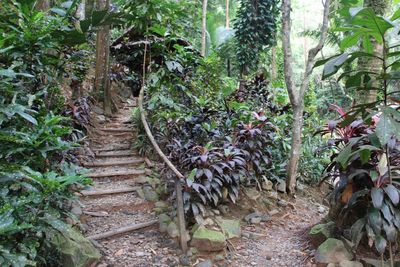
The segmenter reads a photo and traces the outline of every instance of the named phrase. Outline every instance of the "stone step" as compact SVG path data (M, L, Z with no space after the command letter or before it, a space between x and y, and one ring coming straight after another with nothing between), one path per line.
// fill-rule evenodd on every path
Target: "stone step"
M95 162L85 163L84 166L89 168L98 167L120 166L131 165L138 165L143 163L146 161L143 159L128 159L126 160L111 161Z
M87 174L85 175L89 178L104 178L108 177L125 176L134 176L145 175L147 171L143 170L139 170L133 169L131 170L114 171L110 171L96 172Z
M134 130L130 128L99 128L98 130L106 132L117 133L132 133Z
M132 150L119 150L115 151L103 151L95 153L95 156L99 158L110 157L122 157L133 156L137 156L138 154L138 153Z
M137 187L127 187L123 188L118 188L99 190L82 190L80 193L84 196L97 196L108 195L125 193L134 192L137 190Z

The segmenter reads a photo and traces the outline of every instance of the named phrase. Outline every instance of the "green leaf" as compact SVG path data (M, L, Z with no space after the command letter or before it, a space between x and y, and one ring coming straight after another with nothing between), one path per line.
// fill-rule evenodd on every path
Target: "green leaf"
M36 119L29 114L21 111L17 111L18 116L19 115L26 120L35 125L37 125L38 124Z
M387 241L382 237L384 236L378 235L375 238L375 246L378 252L382 254L383 252L384 254L387 245Z
M339 153L336 159L336 161L340 163L343 169L345 169L347 167L349 158L351 157L352 149L352 145L353 145L350 141L350 143L346 145L344 149Z
M59 15L64 17L66 15L66 11L64 9L56 8L51 8L50 10L55 13Z
M350 35L346 37L341 41L340 46L340 48L343 52L346 49L351 47L357 44L360 38L361 33L357 33Z
M385 192L388 196L394 205L396 205L398 204L400 199L399 196L399 192L392 184L388 184L384 189Z
M327 78L332 75L336 73L339 69L346 61L348 58L348 54L346 53L344 53L340 55L331 59L325 64L323 72L323 79Z
M371 156L371 151L368 149L364 149L359 152L360 156L360 157L362 164L364 164L368 162Z
M400 138L400 126L399 122L396 121L395 116L397 117L399 113L398 111L390 107L387 107L383 109L383 110L378 123L376 127L376 133L382 145L386 145L392 136L396 136L399 140Z
M397 9L397 10L392 16L390 19L392 21L394 21L398 19L399 17L400 19L400 9Z
M371 189L371 196L373 204L375 208L380 209L382 206L384 197L384 193L382 189L374 187L374 188Z
M358 219L351 227L351 239L355 247L356 248L357 248L364 234L363 228L364 228L366 223L366 219L364 218L360 218L362 219Z

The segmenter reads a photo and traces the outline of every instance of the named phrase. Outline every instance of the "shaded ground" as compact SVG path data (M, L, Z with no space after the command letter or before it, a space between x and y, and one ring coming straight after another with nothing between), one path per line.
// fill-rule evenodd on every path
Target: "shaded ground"
M308 187L304 192L308 192L308 196L299 196L295 199L277 200L284 197L273 192L263 192L257 201L246 198L243 193L240 206L229 205L231 212L226 217L234 217L242 220L242 237L229 243L227 248L224 252L209 254L194 254L189 257L182 257L177 240L173 240L166 234L161 234L156 225L99 241L96 244L104 256L97 266L106 267L135 266L139 267L152 266L179 266L183 263L193 266L206 259L212 259L214 266L291 266L295 267L308 266L313 266L313 250L310 246L307 235L310 227L319 222L324 216L327 209L319 204L311 196L320 195L319 191ZM113 175L109 177L94 178L94 185L89 191L131 188L132 192L85 197L82 198L83 208L83 213L81 220L87 230L86 235L98 234L130 224L139 223L153 220L158 218L153 210L154 203L143 200L139 195L137 189L141 188L145 175L135 175ZM113 119L108 121L103 118L99 109L94 116L98 118L105 131L95 131L91 137L91 148L97 156L91 163L110 163L110 166L93 167L92 173L99 174L136 170L141 171L145 170L146 166L139 156L130 148L135 139L133 133L123 133L107 132L109 128L120 129L130 127L126 122L130 120L131 109L135 105L134 101L128 101ZM272 220L255 225L246 223L242 218L256 210L270 215ZM123 166L114 166L119 162L131 162ZM108 156L114 152L115 155L121 154L128 154L124 156ZM264 205L267 198L270 205Z

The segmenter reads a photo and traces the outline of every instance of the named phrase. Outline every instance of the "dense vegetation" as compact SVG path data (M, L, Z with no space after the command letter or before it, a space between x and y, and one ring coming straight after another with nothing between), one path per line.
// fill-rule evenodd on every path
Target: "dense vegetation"
M38 2L6 0L0 3L0 153L0 266L57 266L59 260L53 237L58 233L66 234L72 228L65 222L77 220L70 211L77 190L90 183L80 165L79 148L90 121L89 111L92 103L112 103L110 83L121 83L137 94L143 85L148 122L162 150L186 178L182 183L185 214L190 221L200 223L207 206L216 207L226 201L239 202L242 188L249 186L262 191L264 183L284 184L293 141L290 137L296 118L287 79L293 78L294 86L305 84L306 91L301 102L301 153L296 171L297 183L306 183L313 186L328 180L331 186L329 219L335 221L338 233L353 241L354 249L361 243L373 245L381 256L388 250L391 257L400 227L399 147L400 125L398 78L399 64L398 23L400 11L388 12L393 2L382 12L358 1L338 1L331 5L330 26L328 31L303 29L301 37L322 40L326 47L313 69L303 70L301 53L295 50L296 72L290 78L284 70L290 62L286 45L280 35L280 2L274 0L252 1L248 0L234 1L224 15L225 1L210 1L209 12L203 20L208 18L206 48L201 39L201 5L196 1L178 2L174 0L117 1L101 10L86 5L85 16L78 14L79 1L56 2L50 9L39 8ZM133 119L138 129L137 150L151 157L156 156L141 124L139 110L134 109ZM174 174L166 168L164 178L168 196L174 197ZM83 83L88 80L88 71L96 67L94 90L83 91ZM310 75L306 83L297 74L303 72ZM200 56L202 48L206 49L206 56ZM231 28L229 18L234 18Z

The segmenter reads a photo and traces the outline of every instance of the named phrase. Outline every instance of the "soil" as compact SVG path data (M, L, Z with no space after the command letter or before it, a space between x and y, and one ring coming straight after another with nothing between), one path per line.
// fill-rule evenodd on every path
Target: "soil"
M314 250L311 246L308 237L308 232L311 227L322 220L326 213L328 208L321 205L323 194L316 188L306 188L307 195L299 195L295 198L289 198L283 194L267 192L261 192L257 200L246 198L245 193L241 193L240 205L229 204L230 213L223 216L241 219L242 228L242 237L236 240L232 240L225 251L218 253L195 253L191 250L189 256L184 256L179 248L178 241L170 238L167 234L161 234L158 229L158 224L109 238L93 241L103 255L97 266L101 267L146 266L193 266L207 259L212 259L214 266L259 266L286 267L316 266L313 261ZM151 221L158 218L153 209L154 203L143 200L136 191L126 193L81 197L83 213L81 220L87 236L117 229L124 226ZM107 151L125 154L121 151L129 150L133 154L120 157L104 156L100 158L95 158L94 162L116 162L120 160L141 159L132 147L135 140L135 133L111 134L106 131L94 130L89 138L92 142L90 146L95 155ZM93 190L116 189L128 187L141 188L142 184L137 180L143 180L134 175L94 178L94 184L84 190ZM127 100L113 118L102 123L94 123L104 128L128 128L127 123L130 119L131 110L137 103L133 100ZM151 166L136 163L129 166L119 166L93 167L91 173L104 173L117 170L143 170ZM255 224L247 224L242 218L256 210L265 213L271 213L271 221ZM95 120L98 114L92 113ZM270 205L266 205L266 199Z

